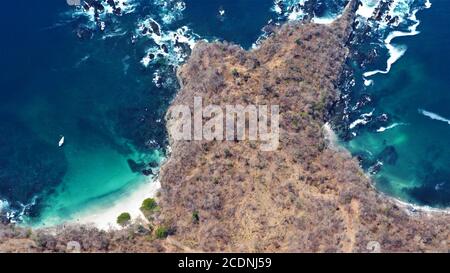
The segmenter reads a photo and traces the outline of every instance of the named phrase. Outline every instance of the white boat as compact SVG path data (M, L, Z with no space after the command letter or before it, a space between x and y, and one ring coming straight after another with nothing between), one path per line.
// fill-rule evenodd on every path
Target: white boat
M64 145L65 138L64 137L63 135L59 141L58 146L61 147Z

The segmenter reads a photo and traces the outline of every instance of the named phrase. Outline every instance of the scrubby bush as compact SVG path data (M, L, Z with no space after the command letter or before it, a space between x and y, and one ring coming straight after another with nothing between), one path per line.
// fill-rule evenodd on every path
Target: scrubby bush
M157 202L152 198L148 198L143 201L140 209L145 212L148 212L153 211L158 208Z
M128 223L129 225L129 223L131 219L131 215L129 213L125 212L123 213L121 213L117 218L117 223L122 226L126 226Z
M198 224L200 220L199 216L199 212L198 211L194 211L192 214L192 219L193 223L197 224L197 222Z
M164 226L161 226L156 229L155 234L158 239L162 239L167 237L169 234L169 230L168 228Z
M240 74L239 73L237 69L235 68L233 68L231 72L232 75L234 75L232 76L236 78L239 77Z

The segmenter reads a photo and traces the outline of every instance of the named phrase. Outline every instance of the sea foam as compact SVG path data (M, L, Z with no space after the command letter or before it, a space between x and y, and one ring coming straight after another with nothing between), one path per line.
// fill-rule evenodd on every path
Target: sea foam
M407 125L403 123L395 123L386 127L380 127L379 129L375 130L380 133L394 128L401 125Z
M272 9L275 13L279 15L278 19L282 20L295 21L304 19L308 15L312 17L311 20L313 23L320 24L330 24L340 17L344 7L342 6L340 10L335 12L328 11L326 15L320 17L313 14L309 14L309 13L305 11L305 5L307 2L307 0L276 0Z
M389 73L393 65L406 53L407 49L406 45L397 45L392 43L395 38L401 37L414 36L420 33L417 29L421 22L417 18L417 12L424 8L431 8L431 4L428 0L424 5L412 10L413 0L399 0L393 1L389 7L388 15L392 18L399 18L390 24L383 20L377 21L369 20L375 16L376 16L377 8L381 1L379 0L364 0L357 12L358 15L363 18L366 22L379 31L383 31L388 28L396 28L402 25L412 23L412 25L408 26L406 30L394 30L390 31L382 43L388 52L388 58L386 62L386 69L382 70L379 69L363 73L364 80L369 77L379 74L385 74Z
M438 114L428 111L422 109L418 109L418 112L423 115L429 117L431 119L444 122L450 125L450 119L445 118L441 116Z
M371 120L371 118L375 110L370 111L372 112L362 114L359 116L361 117L351 123L349 126L349 129L353 129L357 126L360 125L364 125L370 122Z

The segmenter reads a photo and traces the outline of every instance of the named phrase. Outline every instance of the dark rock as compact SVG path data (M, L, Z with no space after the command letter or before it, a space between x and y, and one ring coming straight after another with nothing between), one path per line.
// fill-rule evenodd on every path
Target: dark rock
M395 165L398 158L398 154L394 146L388 146L379 154L378 158L383 162L391 165Z
M150 231L141 225L140 224L137 228L135 233L142 236L145 236L150 234Z
M148 176L153 175L153 171L150 169L145 169L147 170L143 170L142 173L143 174L146 176Z
M380 170L381 172L382 164L379 162L377 162L377 163L370 167L369 169L369 173L373 175L377 174Z
M168 53L169 52L168 49L167 45L163 44L161 45L161 49L162 49L164 53Z
M155 21L151 20L150 21L150 27L151 29L156 35L161 36L161 34L159 26Z
M113 12L115 15L120 16L122 15L122 11L120 7L115 9L114 8Z
M143 171L144 167L145 169L145 164L141 163L137 163L137 162L131 159L128 159L127 162L132 172L137 173Z
M156 168L159 167L159 163L155 161L150 161L152 162L148 163L148 167L152 168Z

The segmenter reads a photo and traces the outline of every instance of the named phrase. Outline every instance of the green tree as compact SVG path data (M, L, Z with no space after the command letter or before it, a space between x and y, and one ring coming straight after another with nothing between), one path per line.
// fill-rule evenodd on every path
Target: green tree
M117 223L122 226L126 226L128 223L129 225L129 223L131 219L131 215L129 213L125 212L123 213L121 213L117 218Z
M153 211L158 208L157 202L152 198L148 198L143 201L141 206L141 210L144 211L148 212Z
M162 239L167 237L169 234L169 230L168 228L164 226L161 226L156 229L155 234L158 239Z

